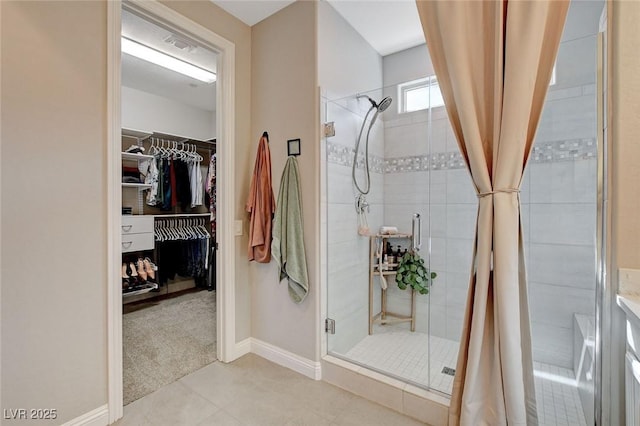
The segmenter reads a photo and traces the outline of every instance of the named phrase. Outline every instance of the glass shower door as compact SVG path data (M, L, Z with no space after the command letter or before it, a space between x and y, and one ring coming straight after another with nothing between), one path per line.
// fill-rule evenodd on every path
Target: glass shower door
M326 101L326 121L334 123L335 135L326 139L326 151L325 164L326 170L327 268L328 300L327 307L328 317L335 322L335 334L328 334L328 353L352 359L353 349L369 335L369 287L370 239L367 234L378 230L383 221L383 199L384 135L382 129L382 120L377 119L369 135L369 163L368 186L364 157L366 134L361 137L360 155L355 159L358 182L361 188L369 186L367 195L361 196L352 181L355 145L370 104L364 100L359 101L355 95L347 98ZM368 114L367 123L371 121L373 114Z
M429 384L429 295L399 288L396 282L398 265L403 255L412 251L413 243L423 242L418 254L423 260L423 265L429 270L429 193L428 148L426 135L428 115L425 111L405 115L397 113L397 98L389 108L379 114L369 134L369 192L363 197L352 182L354 173L361 189L367 178L365 148L368 125L362 129L363 120L371 121L372 115L366 116L372 105L363 95L368 95L377 105L384 96L394 96L396 87L377 90L337 100L326 100L326 121L334 123L335 136L326 137L326 204L328 317L335 322L335 334L328 334L328 353L391 376L426 388ZM380 235L382 227L389 227L396 235ZM362 130L358 156L354 160L355 145Z

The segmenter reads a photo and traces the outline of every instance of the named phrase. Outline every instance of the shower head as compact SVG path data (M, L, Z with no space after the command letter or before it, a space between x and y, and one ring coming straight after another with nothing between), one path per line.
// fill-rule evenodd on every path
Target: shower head
M368 99L372 106L372 107L377 109L379 113L383 112L389 107L392 102L392 98L390 97L386 97L381 100L379 104L377 103L371 98L367 95L363 95L359 94L356 96L358 99L364 97Z
M378 105L378 111L381 113L385 111L391 104L392 102L392 98L390 97L386 97L382 99Z

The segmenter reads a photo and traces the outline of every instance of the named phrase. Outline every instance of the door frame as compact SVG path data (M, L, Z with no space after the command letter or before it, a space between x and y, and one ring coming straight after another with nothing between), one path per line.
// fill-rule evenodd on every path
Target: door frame
M216 289L216 307L217 359L223 362L233 361L238 355L235 333L235 238L233 230L235 182L234 177L235 151L235 44L154 0L127 0L126 5L152 18L159 19L206 42L218 55L216 102L217 136L217 172L218 178L217 196L219 207L217 211L217 240L220 248L217 252ZM107 273L107 296L108 394L109 424L123 416L122 304L122 291L120 283L121 243L121 78L121 12L123 4L121 0L107 1L107 153L107 230L108 234Z

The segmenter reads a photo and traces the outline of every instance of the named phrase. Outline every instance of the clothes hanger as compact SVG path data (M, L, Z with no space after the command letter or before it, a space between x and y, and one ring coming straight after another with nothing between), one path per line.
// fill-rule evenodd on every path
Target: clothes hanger
M176 153L177 159L182 160L184 160L184 153L183 149L184 145L183 142L177 142L177 141L175 142L176 148ZM179 143L182 146L178 147Z
M155 223L154 230L154 236L156 241L162 241L160 233L160 221L156 221Z
M199 236L199 238L204 239L208 238L208 234L206 230L203 225L204 221L200 219L198 219L197 224L197 229Z
M164 235L163 230L164 222L163 220L159 220L157 223L158 238L159 241L164 241Z
M156 143L156 139L153 137L151 137L151 145L149 150L149 154L151 155L155 155L157 152Z
M166 227L166 219L163 219L160 221L161 225L160 230L162 241L167 241L168 239L168 237Z
M168 158L167 157L167 153L164 145L164 141L163 139L159 139L158 142L160 142L159 150L161 158L164 159Z
M171 222L172 221L168 220L166 222L165 234L166 232L166 239L167 241L171 241L174 240L173 232Z
M198 154L196 145L191 145L192 152L191 154L193 158L195 163L201 162L203 159L203 157Z
M181 219L181 235L183 239L191 239L191 233L189 228L188 219Z
M174 229L176 237L176 240L179 240L184 239L183 233L181 227L181 219L177 218L174 221L175 226Z
M174 160L179 160L180 158L180 151L178 147L178 143L177 141L173 141L173 146Z
M189 232L189 239L192 240L198 239L198 235L197 234L193 224L193 219L190 219L188 228L187 228Z
M167 220L163 220L162 223L163 223L162 227L163 241L168 241L170 237L168 233L168 229L167 224L168 224Z

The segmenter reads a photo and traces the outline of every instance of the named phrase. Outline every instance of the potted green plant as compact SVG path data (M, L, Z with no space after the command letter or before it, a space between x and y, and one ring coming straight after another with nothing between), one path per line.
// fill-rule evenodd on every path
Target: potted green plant
M430 272L425 266L424 261L417 252L406 252L399 261L396 273L396 282L399 288L404 290L410 287L422 294L428 294L431 281L436 278L437 274L434 272Z

